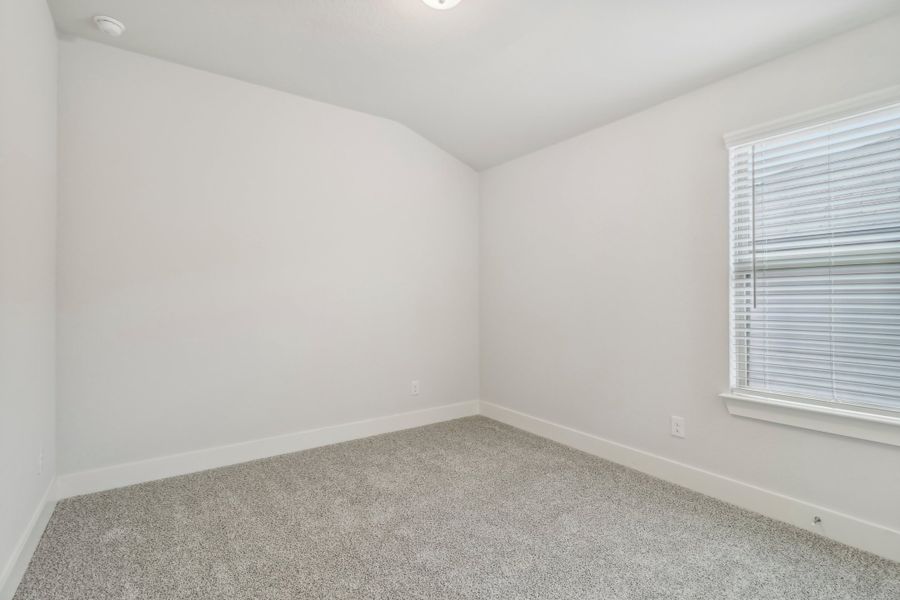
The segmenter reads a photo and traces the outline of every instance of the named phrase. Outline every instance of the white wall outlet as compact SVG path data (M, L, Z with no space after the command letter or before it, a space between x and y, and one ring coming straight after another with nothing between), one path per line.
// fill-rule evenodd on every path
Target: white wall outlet
M410 394L415 396L420 394L420 384L419 380L412 380L410 386Z
M677 437L683 438L686 436L685 421L684 417L675 416L671 416L671 435Z
M37 464L37 475L41 475L43 471L44 457L44 450L43 446L39 449L39 454Z

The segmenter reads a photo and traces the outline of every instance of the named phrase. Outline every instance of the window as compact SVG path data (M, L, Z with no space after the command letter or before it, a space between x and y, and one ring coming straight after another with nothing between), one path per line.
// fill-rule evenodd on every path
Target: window
M732 391L834 407L860 407L882 413L900 411L900 103L761 138L730 145L731 257L731 339Z

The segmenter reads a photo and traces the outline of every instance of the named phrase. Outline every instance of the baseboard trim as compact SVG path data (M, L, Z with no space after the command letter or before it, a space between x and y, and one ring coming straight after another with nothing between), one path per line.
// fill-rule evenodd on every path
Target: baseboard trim
M62 499L126 486L250 461L371 436L435 423L478 414L478 401L469 401L302 431L249 441L62 475L57 478L56 498Z
M743 508L900 563L900 531L895 530L750 484L666 458L492 403L481 401L479 405L480 414L495 420L645 473ZM818 525L812 524L816 515L822 520Z
M54 510L56 503L54 495L55 482L51 481L38 504L33 514L0 575L0 600L11 600L15 593Z

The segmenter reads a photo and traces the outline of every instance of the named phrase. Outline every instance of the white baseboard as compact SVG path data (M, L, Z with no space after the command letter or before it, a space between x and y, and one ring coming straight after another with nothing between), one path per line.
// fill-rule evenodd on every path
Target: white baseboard
M54 495L55 482L51 481L38 504L25 530L20 538L6 564L0 572L0 600L11 600L23 576L53 512L56 503Z
M482 400L479 404L480 413L487 417L588 453L634 469L746 509L892 560L900 562L900 531L895 530L791 497L650 453ZM812 524L816 515L822 520L818 525Z
M226 466L351 440L430 424L478 414L478 401L469 401L303 431L266 438L122 464L58 476L56 496L60 499Z

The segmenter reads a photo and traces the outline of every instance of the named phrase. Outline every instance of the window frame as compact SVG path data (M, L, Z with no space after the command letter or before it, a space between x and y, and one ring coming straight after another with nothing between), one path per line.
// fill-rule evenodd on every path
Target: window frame
M729 291L729 390L719 395L731 415L770 422L897 446L900 446L900 410L884 409L820 400L814 398L744 390L733 387L735 380L735 369L733 331L735 316ZM758 142L768 138L796 131L900 103L900 84L868 94L724 135L726 148ZM729 287L734 273L734 261L731 253L732 203L729 196Z

